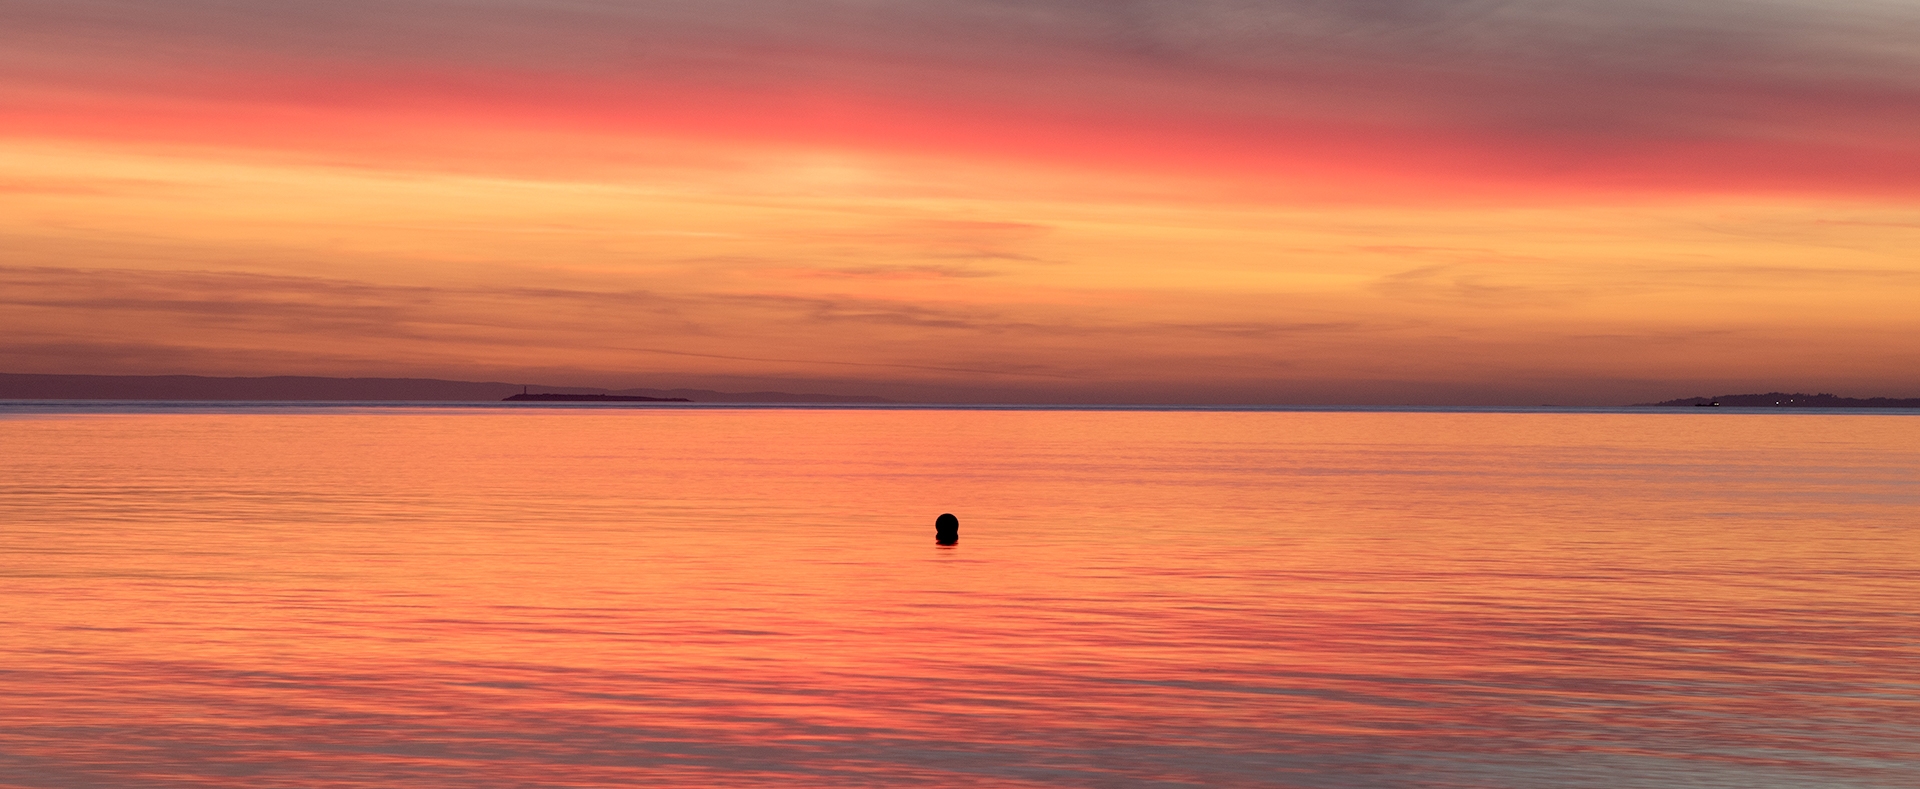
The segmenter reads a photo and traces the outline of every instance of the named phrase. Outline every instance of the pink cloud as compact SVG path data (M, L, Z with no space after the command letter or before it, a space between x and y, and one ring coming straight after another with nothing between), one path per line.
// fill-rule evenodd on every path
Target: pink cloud
M1912 193L1920 183L1920 51L1920 14L1871 4L1483 2L1070 2L928 4L903 2L780 3L743 0L697 4L506 2L478 5L418 0L379 3L10 2L0 80L16 108L14 133L156 139L232 146L332 150L435 166L434 130L449 128L691 138L718 144L784 144L1272 182L1342 184L1422 194L1638 191ZM483 145L471 157L500 156Z

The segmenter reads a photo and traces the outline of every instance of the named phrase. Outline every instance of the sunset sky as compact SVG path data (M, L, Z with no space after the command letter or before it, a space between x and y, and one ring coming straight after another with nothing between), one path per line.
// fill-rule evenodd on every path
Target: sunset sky
M1920 3L1906 0L355 0L0 0L0 373L409 376L611 387L809 390L930 401L1600 404L1774 389L1920 398Z

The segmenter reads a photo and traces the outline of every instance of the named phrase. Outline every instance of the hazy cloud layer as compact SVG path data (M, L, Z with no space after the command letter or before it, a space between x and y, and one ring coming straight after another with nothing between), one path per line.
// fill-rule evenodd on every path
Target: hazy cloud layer
M1420 318L1307 321L1287 319L1300 311L1275 304L1272 319L1206 322L1121 317L1103 308L979 308L870 299L595 291L514 287L402 287L329 279L198 272L0 268L0 328L10 336L0 364L19 372L421 375L474 379L522 376L587 386L802 385L912 399L1253 402L1512 402L1515 396L1574 403L1627 402L1652 387L1742 380L1758 361L1820 353L1767 326L1676 328L1530 320L1517 335L1512 327ZM1719 364L1692 371L1688 359L1705 352L1719 356ZM1863 346L1884 348L1891 337L1862 337ZM1758 358L1741 349L1773 342Z
M45 113L36 123L87 125L64 114L93 102L211 102L227 109L148 109L163 124L233 111L234 106L344 112L455 112L503 122L1233 170L1271 166L1300 177L1318 167L1352 172L1399 168L1446 174L1450 178L1688 189L1816 188L1829 191L1910 191L1920 183L1920 6L1874 0L714 0L705 2L330 0L0 0L0 80Z

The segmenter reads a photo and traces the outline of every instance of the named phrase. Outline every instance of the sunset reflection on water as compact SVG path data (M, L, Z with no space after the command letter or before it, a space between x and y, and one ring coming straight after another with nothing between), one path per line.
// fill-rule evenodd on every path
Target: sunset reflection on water
M1920 783L1920 417L1894 415L637 409L325 409L285 412L226 410L0 418L0 784L23 786L644 786L1903 787ZM935 546L932 519L944 511L960 516L960 544Z

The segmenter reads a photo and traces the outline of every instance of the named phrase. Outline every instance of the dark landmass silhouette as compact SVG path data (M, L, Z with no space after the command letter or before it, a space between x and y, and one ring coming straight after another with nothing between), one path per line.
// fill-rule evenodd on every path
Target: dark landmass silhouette
M1646 407L1676 407L1699 406L1790 408L1920 408L1920 398L1899 399L1882 397L1866 398L1847 398L1828 393L1815 394L1770 392L1763 394L1740 394L1686 398L1653 403L1634 404Z
M692 402L687 398L664 398L626 395L546 393L522 393L503 398L503 401L536 402Z
M292 376L251 377L54 375L0 373L0 400L190 400L233 401L361 401L498 402L532 388L563 395L601 395L715 403L894 403L880 397L776 392L734 393L693 389L609 389L498 382L478 382L406 378L343 378Z

